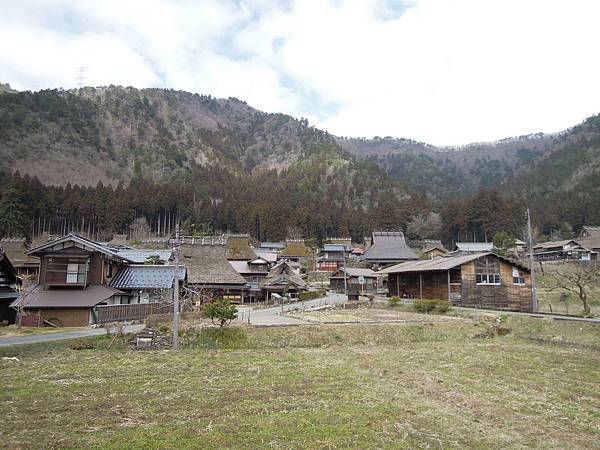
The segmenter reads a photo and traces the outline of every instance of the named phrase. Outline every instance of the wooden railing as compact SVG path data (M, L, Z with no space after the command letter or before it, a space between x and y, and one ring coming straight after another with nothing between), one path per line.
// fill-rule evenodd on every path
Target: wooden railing
M114 322L133 320L141 320L146 319L149 315L158 314L166 314L172 312L172 306L156 302L146 303L126 304L99 306L95 307L96 318L96 322L100 324Z

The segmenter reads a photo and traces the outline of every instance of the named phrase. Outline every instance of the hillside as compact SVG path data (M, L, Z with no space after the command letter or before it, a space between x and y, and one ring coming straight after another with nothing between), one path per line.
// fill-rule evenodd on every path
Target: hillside
M261 112L236 99L221 99L170 90L111 87L86 88L71 91L53 90L0 94L0 170L38 178L42 184L66 189L46 190L46 199L36 198L36 206L23 215L30 218L50 215L54 221L90 221L90 216L101 216L99 226L110 231L126 230L134 215L142 215L154 224L166 215L178 214L191 223L202 223L213 229L250 232L260 228L266 236L284 238L288 227L299 227L309 236L344 233L362 237L372 226L403 227L422 202L422 198L389 177L374 163L357 160L339 146L331 136L287 115ZM111 205L118 201L121 209L98 214L94 197L88 190L72 190L75 185L92 187L102 183L98 189ZM129 185L125 202L115 191L105 192L107 186ZM19 179L6 181L19 184L18 192L40 189L37 185L23 187Z
M504 185L520 168L526 168L538 157L552 150L559 136L552 135L535 134L516 138L510 138L492 143L476 143L461 147L438 147L410 140L389 137L369 139L359 138L337 138L337 142L355 156L361 159L371 160L383 168L393 178L404 182L415 189L426 192L431 196L438 198L444 198L471 193L481 188L490 188Z

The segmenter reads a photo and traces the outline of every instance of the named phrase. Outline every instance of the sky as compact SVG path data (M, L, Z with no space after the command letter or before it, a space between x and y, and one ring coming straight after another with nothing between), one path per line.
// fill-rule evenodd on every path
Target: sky
M437 145L459 145L538 132L558 132L600 112L600 59L598 55L600 11L599 0L230 0L139 0L20 0L3 2L0 17L0 81L20 90L79 86L79 68L83 67L83 84L170 88L220 97L236 97L263 111L290 114L337 135L359 137L388 136L409 138Z

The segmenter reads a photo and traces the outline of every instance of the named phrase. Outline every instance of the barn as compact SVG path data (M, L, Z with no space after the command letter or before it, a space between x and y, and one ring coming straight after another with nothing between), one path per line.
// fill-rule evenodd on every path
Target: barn
M397 296L405 298L450 300L454 305L490 309L521 311L532 311L531 282L529 269L513 261L490 252L479 253L406 262L389 267L378 272L388 274L388 287L390 296Z

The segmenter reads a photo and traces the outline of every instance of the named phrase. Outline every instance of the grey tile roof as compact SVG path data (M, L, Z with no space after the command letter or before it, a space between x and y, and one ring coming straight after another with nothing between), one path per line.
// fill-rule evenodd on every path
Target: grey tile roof
M97 251L113 258L117 258L129 262L134 262L127 258L119 255L116 251L108 247L97 242L93 241L75 233L71 233L67 235L55 240L50 241L32 249L27 252L26 255L38 256L46 250L46 249L70 242L79 247L85 248L91 251Z
M175 271L175 267L167 265L131 265L121 269L110 283L110 286L119 289L167 289L173 286ZM180 280L186 279L186 267L179 266L178 275Z
M301 276L295 273L290 265L284 260L282 260L272 268L264 280L261 281L261 287L266 288L272 288L276 286L294 285L298 288L307 288L306 282L301 277Z
M382 261L392 261L413 260L418 259L418 257L415 253L406 243L403 232L373 232L373 244L364 254L363 259L373 262Z

